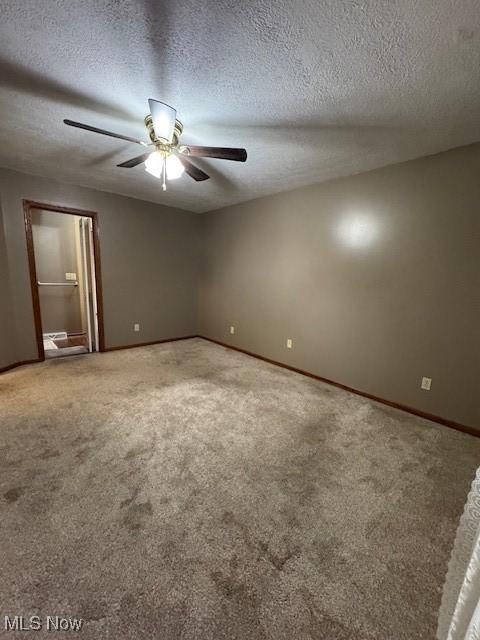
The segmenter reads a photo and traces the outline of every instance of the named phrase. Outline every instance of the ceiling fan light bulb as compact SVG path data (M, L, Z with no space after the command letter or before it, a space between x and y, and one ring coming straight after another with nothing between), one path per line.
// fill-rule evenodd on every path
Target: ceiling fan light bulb
M145 162L145 170L156 178L160 178L162 174L163 164L165 160L163 155L157 151L153 151L150 155Z
M166 171L168 180L173 180L178 178L182 175L184 171L184 167L179 158L174 155L169 155L166 160Z

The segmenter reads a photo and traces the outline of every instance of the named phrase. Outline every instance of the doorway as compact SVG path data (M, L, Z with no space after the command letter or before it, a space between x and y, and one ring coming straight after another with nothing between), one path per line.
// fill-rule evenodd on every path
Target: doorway
M103 317L97 213L28 201L24 201L24 211L38 354L40 360L91 353L104 350Z

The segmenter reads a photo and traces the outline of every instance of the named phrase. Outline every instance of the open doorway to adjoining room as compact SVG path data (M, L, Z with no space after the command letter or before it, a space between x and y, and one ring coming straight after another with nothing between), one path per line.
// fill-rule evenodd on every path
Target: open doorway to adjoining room
M39 359L85 354L104 350L104 345L99 243L96 213L47 204L25 201L24 206L32 295Z

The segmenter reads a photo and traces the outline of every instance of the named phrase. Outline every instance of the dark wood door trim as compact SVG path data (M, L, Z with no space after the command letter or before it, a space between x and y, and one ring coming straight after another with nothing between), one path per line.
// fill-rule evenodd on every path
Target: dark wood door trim
M36 209L91 218L93 225L93 246L95 265L95 276L97 303L99 343L99 352L105 351L104 317L103 308L103 296L101 272L100 244L98 220L97 212L28 200L23 200L24 217L25 225L27 250L31 288L32 299L38 355L40 361L46 360L43 345L43 337L39 297L32 228L32 210Z

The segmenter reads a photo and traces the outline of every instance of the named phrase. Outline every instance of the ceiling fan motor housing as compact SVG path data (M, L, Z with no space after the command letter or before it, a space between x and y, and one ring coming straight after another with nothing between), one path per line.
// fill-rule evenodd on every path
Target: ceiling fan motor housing
M163 139L156 136L155 131L153 125L153 120L151 114L147 114L144 121L147 128L151 141L156 145L164 147L166 146L171 147L175 147L178 145L180 137L183 131L183 124L179 120L175 120L173 136L171 143Z

